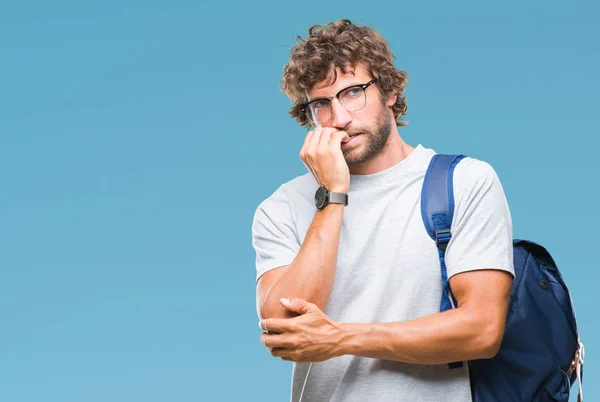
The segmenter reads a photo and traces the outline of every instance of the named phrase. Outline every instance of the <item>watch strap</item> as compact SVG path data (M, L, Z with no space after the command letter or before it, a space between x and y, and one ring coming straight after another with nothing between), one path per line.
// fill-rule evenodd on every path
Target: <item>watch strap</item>
M348 196L347 194L334 192L329 191L329 195L328 199L329 203L337 203L341 204L348 205Z

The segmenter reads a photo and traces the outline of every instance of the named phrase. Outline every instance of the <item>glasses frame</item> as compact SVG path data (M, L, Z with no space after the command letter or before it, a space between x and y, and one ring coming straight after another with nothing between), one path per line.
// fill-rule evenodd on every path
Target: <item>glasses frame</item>
M362 107L351 112L360 110L365 107L367 102L366 93L366 89L370 86L374 84L378 79L374 78L372 80L364 84L360 84L352 85L348 87L341 89L338 93L331 97L322 97L314 99L304 104L300 108L300 112L305 114L308 119L315 124L317 124L317 122L312 121L306 111L310 104L320 101L327 100L329 103L331 109L333 113L332 105L331 101L335 98L337 98L341 105L345 108L343 103L339 97L341 93L350 89L359 87L363 90L365 97L365 105Z

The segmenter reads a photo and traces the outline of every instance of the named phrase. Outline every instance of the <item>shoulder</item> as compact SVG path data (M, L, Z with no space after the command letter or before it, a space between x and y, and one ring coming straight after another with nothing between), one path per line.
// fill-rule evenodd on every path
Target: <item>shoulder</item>
M479 159L471 157L466 157L456 165L454 173L453 182L456 193L461 194L469 193L474 190L487 188L495 184L499 184L499 178L497 173L493 166L489 162Z

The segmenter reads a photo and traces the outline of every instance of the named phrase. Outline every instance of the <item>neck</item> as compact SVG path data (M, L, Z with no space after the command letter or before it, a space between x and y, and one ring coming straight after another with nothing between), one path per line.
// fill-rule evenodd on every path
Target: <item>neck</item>
M349 170L351 174L360 175L366 175L376 173L389 168L397 164L406 158L414 149L414 148L403 141L398 132L397 126L394 124L386 145L377 156L370 160L360 164L349 166Z

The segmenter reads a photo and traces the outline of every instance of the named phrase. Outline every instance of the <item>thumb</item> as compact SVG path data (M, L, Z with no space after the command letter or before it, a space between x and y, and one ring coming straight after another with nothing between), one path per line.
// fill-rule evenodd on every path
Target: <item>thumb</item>
M298 298L291 299L284 298L280 299L281 304L289 310L302 314L305 314L317 310L317 306L312 303L306 301Z
M345 143L349 141L350 139L350 137L348 133L344 131L340 131L338 135L342 136L341 137L341 143Z

